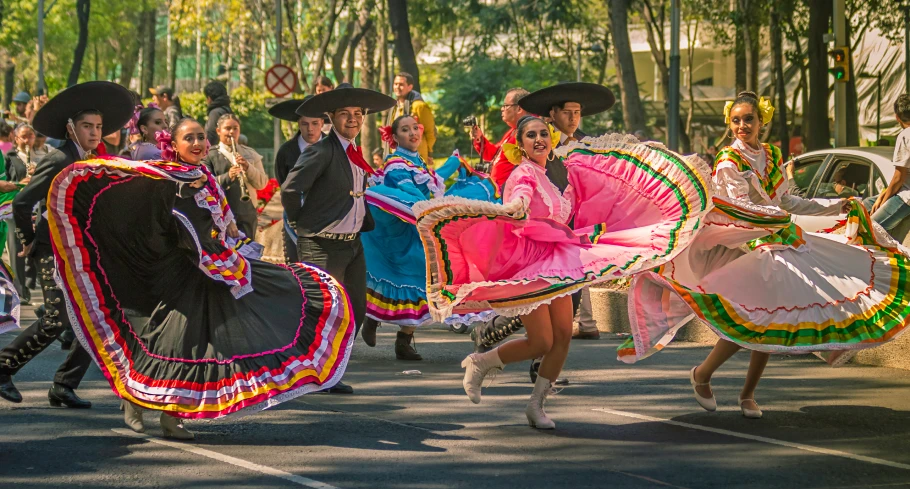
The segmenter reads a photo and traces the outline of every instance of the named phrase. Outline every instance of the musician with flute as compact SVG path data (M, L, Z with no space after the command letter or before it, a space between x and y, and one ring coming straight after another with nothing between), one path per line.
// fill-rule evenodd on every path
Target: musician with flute
M255 239L258 219L257 207L259 203L255 192L265 187L269 180L262 164L262 157L255 150L239 143L241 124L235 113L221 115L217 122L216 132L219 138L218 146L209 151L203 162L216 178L219 185L223 188L229 205L235 217L238 229L249 238Z

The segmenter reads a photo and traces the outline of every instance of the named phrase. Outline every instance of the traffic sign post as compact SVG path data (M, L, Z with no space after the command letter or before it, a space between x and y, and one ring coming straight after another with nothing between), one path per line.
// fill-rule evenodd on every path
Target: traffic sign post
M288 66L281 64L275 64L265 73L265 85L268 91L275 96L280 98L285 97L293 93L297 87L297 77L295 72Z

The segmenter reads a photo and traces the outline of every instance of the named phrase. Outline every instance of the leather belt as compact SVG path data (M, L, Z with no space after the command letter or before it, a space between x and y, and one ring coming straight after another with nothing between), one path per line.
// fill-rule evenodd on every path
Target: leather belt
M355 233L339 234L324 232L320 232L315 235L315 237L334 240L341 241L352 241L356 239L359 233Z

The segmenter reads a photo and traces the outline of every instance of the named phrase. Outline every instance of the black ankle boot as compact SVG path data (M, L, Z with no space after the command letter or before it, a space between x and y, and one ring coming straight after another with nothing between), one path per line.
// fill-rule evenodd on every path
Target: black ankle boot
M54 383L48 393L48 399L51 406L56 407L64 406L69 408L82 409L86 409L92 406L91 402L82 399L76 394L72 388L60 384Z
M376 343L376 336L377 330L380 325L379 321L369 318L365 318L361 331L361 336L366 344L370 347L375 347Z
M413 334L409 334L398 331L395 346L396 359L400 360L413 361L421 361L422 357L411 344L414 339Z
M15 386L12 381L12 377L9 375L0 375L0 397L14 403L22 403L22 395Z

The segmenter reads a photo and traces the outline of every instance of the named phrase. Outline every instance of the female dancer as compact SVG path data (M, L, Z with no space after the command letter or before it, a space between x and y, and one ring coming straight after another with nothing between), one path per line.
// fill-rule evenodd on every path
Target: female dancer
M873 224L857 199L826 206L789 194L777 147L759 144L760 127L770 121L774 108L753 93L745 91L727 105L728 125L737 140L718 154L714 171L715 205L697 236L684 252L656 272L645 272L635 277L630 292L630 320L634 337L619 349L620 360L633 362L661 349L693 313L708 324L721 338L707 358L689 373L697 403L710 412L717 408L710 381L715 371L742 347L753 349L747 377L738 401L744 417L759 418L763 415L753 395L771 352L805 353L811 351L834 351L829 363L847 358L842 352L875 346L890 340L904 330L910 311L905 274L907 259L881 228ZM846 236L805 233L790 221L790 214L836 215L843 209L849 211Z
M139 110L129 124L131 134L135 133L139 135L139 140L129 145L127 149L129 158L133 160L156 160L161 158L161 151L157 146L157 142L155 136L159 131L167 131L165 113L156 107L148 107Z
M424 129L413 116L405 115L395 119L390 127L383 130L383 138L395 151L384 160L382 167L371 180L372 185L367 193L367 201L373 208L383 212L373 212L373 217L377 222L375 229L362 237L367 266L367 319L364 324L362 335L368 346L375 346L376 330L380 321L400 325L395 345L396 359L418 361L423 359L412 345L414 333L417 327L432 322L426 299L426 272L424 251L415 227L411 208L415 203L443 196L446 190L445 182L457 169L460 174L454 189L455 195L489 201L495 198L495 189L489 180L473 174L456 155L451 157L436 171L429 167L417 152ZM460 320L470 322L477 318L471 316Z
M479 402L483 377L508 363L544 356L526 414L530 426L553 429L554 424L543 411L543 404L565 360L571 335L572 305L568 295L590 283L613 279L663 264L684 248L707 208L710 196L703 183L706 171L662 148L645 145L627 136L609 135L569 144L561 150L570 154L566 161L570 184L563 195L547 178L544 169L556 135L537 117L525 117L516 125L516 145L506 145L502 150L516 167L505 184L503 206L450 197L416 204L417 226L427 254L428 300L434 319L491 309L504 316L521 316L529 337L511 341L489 352L471 354L462 364L466 369L463 385L472 402ZM574 216L575 230L565 225Z
M245 410L264 409L309 392L330 388L340 380L348 361L354 330L349 300L339 284L319 269L302 264L279 266L244 258L224 245L224 235L238 232L223 192L201 163L208 147L203 127L189 118L177 124L172 140L161 132L163 156L175 162L132 162L118 159L94 160L69 166L56 180L48 196L53 207L48 216L54 249L61 262L62 284L79 339L96 360L118 396L127 401L124 417L129 427L140 432L144 430L140 408L162 411L161 423L165 436L191 440L194 435L181 427L177 418L217 418Z

